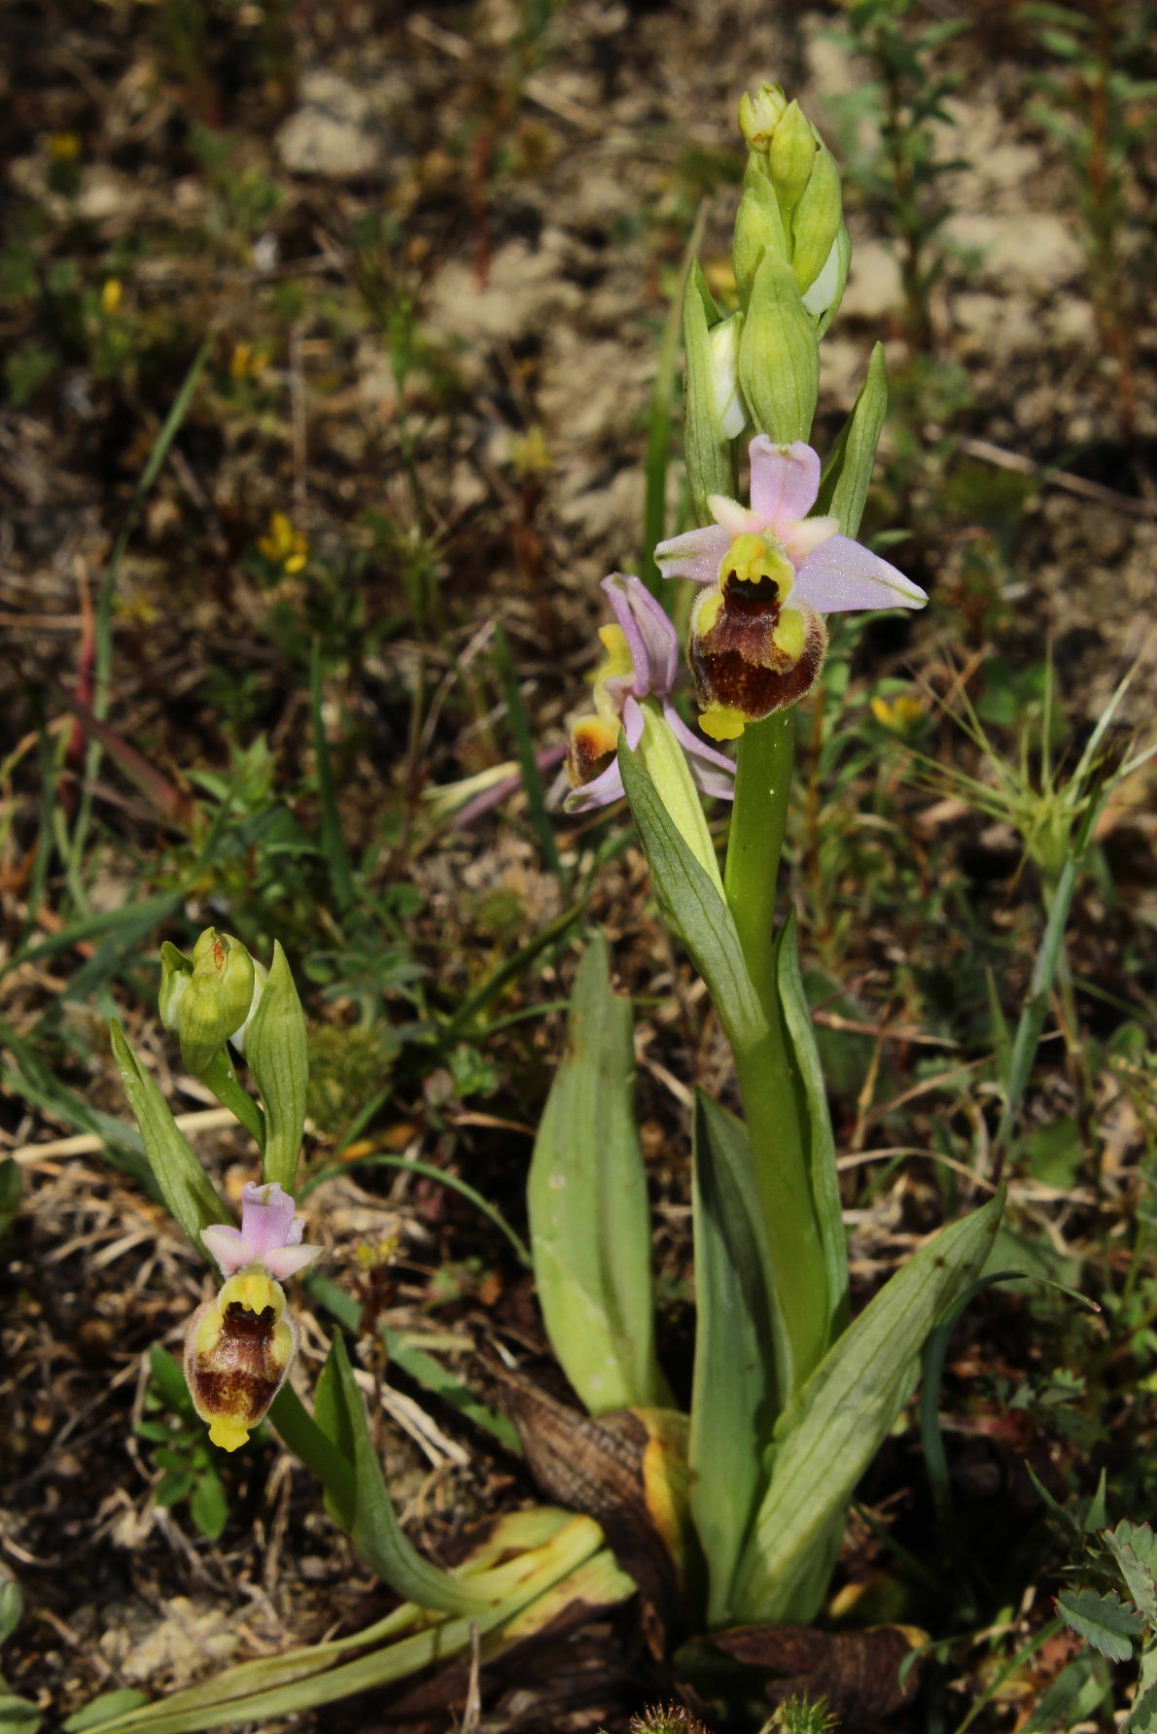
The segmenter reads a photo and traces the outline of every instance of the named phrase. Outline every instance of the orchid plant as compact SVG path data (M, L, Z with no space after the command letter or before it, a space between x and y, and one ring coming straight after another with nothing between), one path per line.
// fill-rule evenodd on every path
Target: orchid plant
M887 402L883 351L877 346L856 404L825 462L810 442L818 392L819 345L841 299L849 253L836 168L815 128L778 87L766 86L740 106L748 156L732 254L740 306L721 311L693 265L685 294L685 457L696 526L654 548L662 578L695 583L686 647L700 729L714 744L738 741L723 871L690 774L708 747L674 720L668 628L653 620L650 640L663 646L663 707L650 699L654 653L633 657L633 699L653 705L645 726L628 706L601 705L597 756L583 755L584 721L572 730L572 807L594 806L625 792L646 849L660 912L699 970L732 1046L743 1120L701 1095L695 1103L693 1188L698 1335L683 1468L687 1527L706 1578L683 1577L686 1618L706 1639L682 1661L692 1674L720 1630L810 1620L822 1606L853 1489L913 1389L923 1344L974 1283L998 1227L1000 1199L952 1225L927 1246L850 1322L848 1271L832 1130L790 916L776 931L776 885L791 785L794 709L821 677L828 613L924 606L921 587L856 540ZM622 1407L653 1416L663 1381L652 1356L645 1182L631 1112L631 1021L611 991L606 947L597 944L579 971L569 1044L538 1135L530 1184L532 1246L544 1314L556 1354L593 1415ZM734 498L742 453L748 457L748 505Z
M284 1285L314 1259L292 1196L305 1111L305 1020L282 953L266 973L235 940L210 930L188 958L166 946L161 1010L189 1066L255 1137L262 1177L246 1186L239 1228L118 1028L113 1045L158 1185L171 1211L225 1280L190 1323L185 1362L190 1391L215 1443L236 1450L265 1416L326 1485L328 1509L404 1603L378 1627L292 1656L248 1664L158 1706L116 1705L84 1722L102 1734L160 1734L280 1716L391 1680L481 1639L489 1656L579 1601L587 1610L642 1593L662 1609L660 1650L683 1640L672 1670L708 1695L726 1661L728 1631L811 1621L823 1605L854 1487L914 1390L923 1347L971 1291L997 1231L1000 1198L941 1231L853 1319L833 1135L791 916L776 928L777 877L791 788L794 710L821 676L831 612L923 607L922 589L856 539L887 402L883 355L877 344L856 404L825 461L811 444L822 338L838 308L850 260L837 169L816 129L776 85L741 103L748 156L733 245L738 307L717 308L697 265L687 275L684 454L695 525L654 548L662 578L698 586L685 644L699 729L684 718L679 634L663 602L636 576L615 573L602 582L615 622L603 627L592 709L570 729L568 812L586 814L626 797L646 850L659 911L702 977L732 1049L743 1118L699 1092L694 1104L692 1189L697 1321L691 1401L681 1410L659 1361L646 1178L634 1107L631 1005L612 990L608 942L594 934L576 976L567 1046L547 1101L529 1175L530 1247L544 1321L558 1360L588 1412L580 1437L616 1469L608 1484L557 1473L580 1434L574 1412L550 1445L531 1405L515 1409L526 1453L540 1480L581 1514L549 1508L506 1520L460 1568L446 1572L421 1556L401 1532L341 1334L336 1336L310 1411L288 1379L297 1338ZM731 803L722 864L703 800ZM745 456L748 505L735 498ZM242 1055L257 1095L240 1082Z

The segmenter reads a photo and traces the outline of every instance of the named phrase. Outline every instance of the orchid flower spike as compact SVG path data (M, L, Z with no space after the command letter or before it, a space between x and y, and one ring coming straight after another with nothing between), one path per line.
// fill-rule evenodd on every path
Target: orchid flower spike
M242 1196L242 1227L215 1225L202 1230L201 1239L226 1278L253 1264L260 1264L271 1277L284 1280L306 1268L321 1254L322 1247L301 1245L306 1221L297 1214L293 1198L277 1182L263 1185L251 1182L245 1186Z
M707 587L695 606L691 620L689 652L701 708L700 727L717 741L738 737L747 724L799 701L818 678L827 641L821 615L842 611L924 606L926 593L886 561L841 533L835 516L807 516L818 495L821 469L818 454L802 441L777 446L763 434L750 443L751 504L748 508L722 495L708 497L715 524L666 540L654 550L664 577L687 577Z
M637 750L645 729L644 703L661 714L686 756L697 786L706 794L732 799L735 763L703 741L681 720L670 699L679 674L680 654L678 636L669 616L636 575L613 574L602 581L617 622L599 629L606 656L594 677L595 714L581 719L572 726L568 754L568 774L573 788L564 803L568 811L587 811L623 798L624 787L616 755L621 729L633 750Z

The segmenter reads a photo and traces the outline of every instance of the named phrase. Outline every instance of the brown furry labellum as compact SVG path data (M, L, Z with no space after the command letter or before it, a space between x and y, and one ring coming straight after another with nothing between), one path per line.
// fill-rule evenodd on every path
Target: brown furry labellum
M764 718L797 702L809 692L821 673L828 637L822 617L807 605L781 604L779 585L767 577L755 583L731 579L705 597L692 626L690 660L703 715L700 720L705 732L720 740L740 735L745 724Z
M579 720L572 728L568 745L567 772L572 788L580 788L593 781L608 767L617 752L619 732L619 724L617 718L613 723L599 716L591 716Z
M185 1346L185 1371L190 1394L201 1418L209 1423L211 1442L231 1451L244 1444L250 1431L261 1421L284 1381L296 1349L296 1330L287 1311L283 1289L256 1263L227 1281L214 1299L200 1307L190 1322Z

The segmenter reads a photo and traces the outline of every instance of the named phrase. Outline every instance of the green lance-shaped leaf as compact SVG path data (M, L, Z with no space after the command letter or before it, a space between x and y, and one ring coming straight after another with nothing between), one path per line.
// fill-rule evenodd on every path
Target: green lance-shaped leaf
M1060 1734L1082 1724L1107 1702L1111 1686L1105 1661L1091 1650L1079 1655L1056 1675L1042 1694L1027 1721L1021 1725L1021 1734ZM1125 1723L1126 1734L1150 1734L1153 1724L1133 1729Z
M770 1484L741 1564L736 1589L736 1613L741 1620L763 1623L809 1622L821 1602L824 1586L817 1578L813 1560L914 1386L921 1347L943 1313L976 1277L992 1244L1003 1204L1003 1193L978 1210L942 1231L891 1278L830 1350L777 1427Z
M873 350L867 374L854 407L838 437L825 465L814 513L838 516L842 533L854 538L858 532L870 486L876 453L887 410L888 398L887 375L883 344L877 343Z
M721 319L697 262L690 270L684 295L683 320L685 367L684 454L696 523L710 522L711 514L706 500L710 494L731 495L734 485L730 440L724 431L717 401L715 371L708 330Z
M814 325L803 304L800 289L790 264L769 246L756 271L739 345L738 376L744 399L756 428L780 445L809 438L818 398L819 354Z
M339 1423L334 1422L333 1438L352 1439L354 1451L355 1489L351 1539L363 1558L397 1594L424 1607L455 1614L478 1612L490 1606L493 1598L462 1579L431 1564L413 1547L401 1528L371 1435L363 1399L355 1380L342 1335L336 1335L330 1354L337 1368L329 1394L331 1406L340 1402L345 1412Z
M548 1097L535 1145L528 1183L528 1206L533 1259L540 1302L553 1349L576 1392L595 1415L620 1408L658 1406L667 1400L655 1353L647 1186L633 1103L634 1058L630 1001L612 992L608 942L596 933L576 975L568 1022L567 1048Z
M230 1224L233 1218L217 1194L191 1144L177 1126L158 1084L138 1061L117 1020L109 1026L113 1052L131 1108L144 1141L146 1153L166 1205L196 1247L201 1250L200 1230L214 1224Z
M646 850L662 918L688 950L709 988L729 1038L735 1047L753 1047L767 1032L767 1021L746 964L736 927L718 884L694 856L661 799L639 756L622 740L618 751L626 792Z
M824 1254L828 1294L829 1338L834 1341L847 1324L849 1276L845 1234L839 1187L836 1150L823 1074L808 1001L804 989L798 954L798 927L794 911L790 911L776 945L776 973L779 996L806 1103L808 1134L808 1161L811 1192Z
M560 1606L596 1608L622 1600L634 1587L615 1566L598 1525L588 1517L551 1513L515 1513L514 1518L546 1516L563 1519L548 1538L511 1561L509 1594L478 1613L440 1618L406 1603L374 1626L345 1639L241 1665L140 1709L88 1718L83 1725L94 1734L187 1734L245 1723L263 1726L289 1715L331 1703L398 1681L468 1649L476 1631L488 1640L485 1653L497 1655L520 1640L558 1619ZM395 1640L345 1662L340 1652L380 1642L390 1636ZM77 1721L65 1724L65 1734L73 1734ZM462 1575L473 1575L468 1561ZM98 1702L112 1709L109 1697Z
M266 1183L274 1182L293 1192L305 1120L308 1074L307 1032L304 1014L285 953L277 942L267 980L245 1034L245 1056L265 1107L266 1134L263 1155L263 1177Z
M766 1483L763 1455L774 1424L775 1364L775 1311L771 1293L772 1271L759 1204L753 1187L747 1131L738 1119L702 1095L697 1095L694 1126L693 1214L697 1320L689 1447L691 1511L709 1571L708 1622L714 1628L733 1621L732 1591L734 1576Z

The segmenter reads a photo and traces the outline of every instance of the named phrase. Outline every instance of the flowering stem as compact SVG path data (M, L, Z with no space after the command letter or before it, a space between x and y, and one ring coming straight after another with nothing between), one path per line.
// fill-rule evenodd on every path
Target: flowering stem
M740 740L734 804L725 869L725 889L754 985L765 1005L774 998L773 941L778 868L783 841L794 756L794 718L790 708L747 726Z
M777 874L784 833L794 750L794 725L790 710L748 726L740 740L735 800L725 872L725 890L751 977L767 1016L767 1032L748 1047L736 1049L736 1067L748 1124L755 1184L775 1273L775 1298L783 1342L790 1361L780 1380L780 1401L785 1403L815 1368L827 1348L828 1295L823 1253L812 1196L798 1070L787 1039L775 976L774 921Z

